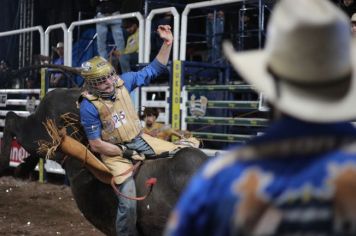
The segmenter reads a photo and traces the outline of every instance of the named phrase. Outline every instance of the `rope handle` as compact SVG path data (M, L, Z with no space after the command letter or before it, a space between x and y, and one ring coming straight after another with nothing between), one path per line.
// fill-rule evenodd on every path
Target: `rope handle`
M155 178L149 178L145 183L145 187L149 189L148 190L147 192L144 196L138 197L133 197L127 196L123 194L117 189L116 184L114 180L114 178L118 176L122 176L126 175L131 172L135 172L142 162L140 161L138 161L131 167L122 173L118 175L112 177L111 181L111 185L114 191L117 196L121 196L128 199L133 200L139 201L143 200L152 192L153 186L157 183L157 179Z
M149 178L145 183L145 187L149 189L148 190L146 194L140 197L133 197L127 196L122 193L116 188L116 184L115 183L114 178L112 178L111 183L111 185L115 192L117 196L121 196L128 199L133 200L140 201L146 199L147 195L148 197L151 192L152 192L153 186L157 183L157 179L155 178Z

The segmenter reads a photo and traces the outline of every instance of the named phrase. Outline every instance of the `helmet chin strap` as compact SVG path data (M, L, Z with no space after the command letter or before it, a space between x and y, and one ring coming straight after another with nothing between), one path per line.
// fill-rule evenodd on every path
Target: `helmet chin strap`
M115 86L114 89L110 92L103 92L97 89L91 88L93 87L88 86L88 89L89 93L90 93L100 98L105 99L111 99L115 94L116 90Z

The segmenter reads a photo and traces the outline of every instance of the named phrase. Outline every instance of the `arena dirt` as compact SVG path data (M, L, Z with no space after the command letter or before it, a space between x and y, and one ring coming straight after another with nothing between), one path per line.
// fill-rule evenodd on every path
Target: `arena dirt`
M41 183L35 181L16 179L9 176L0 177L0 235L17 235L32 236L55 235L70 235L103 236L103 234L96 229L86 220L77 207L72 195L69 187L65 185L50 183Z

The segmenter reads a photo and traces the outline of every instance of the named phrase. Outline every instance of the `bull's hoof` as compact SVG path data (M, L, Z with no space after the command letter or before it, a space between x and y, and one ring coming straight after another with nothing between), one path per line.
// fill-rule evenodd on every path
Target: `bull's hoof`
M4 159L5 159L1 154L0 156L0 175L4 175L4 173L9 167L9 161L5 161Z

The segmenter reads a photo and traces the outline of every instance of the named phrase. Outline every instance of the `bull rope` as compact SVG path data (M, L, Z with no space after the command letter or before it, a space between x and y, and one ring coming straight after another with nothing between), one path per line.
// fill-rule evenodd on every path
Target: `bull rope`
M63 135L65 131L65 129L59 130L56 126L56 125L52 119L47 119L46 122L42 122L42 123L47 131L52 140L52 142L41 140L38 141L39 148L38 149L38 153L43 154L45 154L46 158L46 159L50 159L55 156L55 151L57 150L61 143L61 134Z
M63 120L64 124L64 128L68 128L69 127L73 129L73 132L68 136L70 136L78 140L82 140L83 139L83 135L78 128L76 124L78 124L79 120L79 116L76 114L69 112L64 114L63 114L59 117Z
M44 154L46 155L46 159L50 159L54 156L56 151L61 144L62 138L66 133L66 127L71 124L74 124L77 120L70 115L70 113L66 113L60 117L65 120L66 126L60 129L58 129L55 123L52 119L47 119L46 122L41 122L44 126L52 140L52 142L47 141L43 140L39 140L38 143L39 144L38 153ZM116 195L132 200L140 201L145 199L152 192L153 188L157 181L157 178L150 178L146 180L145 185L148 189L147 193L143 196L137 197L133 197L127 196L121 193L116 187L114 180L114 178L118 176L122 176L126 175L131 172L135 173L135 172L141 164L143 162L139 161L130 168L124 172L118 175L111 178L111 185ZM88 157L88 148L86 148L85 157L83 161L85 167ZM74 130L74 134L78 134L78 129Z
M47 119L46 122L42 122L47 132L51 138L53 142L49 142L44 140L39 140L38 143L39 147L38 149L38 153L46 155L46 159L51 159L60 145L62 140L62 137L67 134L66 130L67 127L71 127L74 131L68 136L70 136L78 140L82 140L82 135L79 129L74 125L79 122L78 121L78 115L68 112L69 113L62 114L60 117L63 121L65 125L60 129L59 130L55 123L52 119Z
M157 179L155 178L150 178L145 181L145 187L148 188L146 194L140 197L132 197L125 195L122 193L117 189L115 181L114 182L115 177L122 176L123 176L131 172L133 173L133 176L137 170L142 163L142 161L138 161L132 167L128 169L124 172L118 175L114 176L111 180L111 185L114 191L117 196L121 196L127 199L139 201L146 199L149 196L153 189L153 186L157 183Z
M52 119L47 119L46 122L42 122L49 135L52 140L52 142L41 140L38 141L39 148L38 149L38 153L45 155L47 159L51 159L55 154L59 146L64 153L73 155L79 159L84 162L83 163L85 167L87 163L91 167L95 168L99 171L101 171L111 175L109 169L96 158L95 155L90 153L87 147L83 145L77 140L67 135L66 129L68 125L58 129L55 123ZM70 146L76 142L84 148L81 150L77 150L77 152L73 153L73 146ZM66 113L62 116L68 118L67 123L72 120L75 121L75 118L70 118L70 115ZM85 150L85 156L82 158L80 158L80 151ZM78 127L71 135L78 136ZM89 164L89 158L92 159ZM109 179L106 183L110 183ZM75 156L77 154L79 156ZM81 147L78 148L81 149Z

